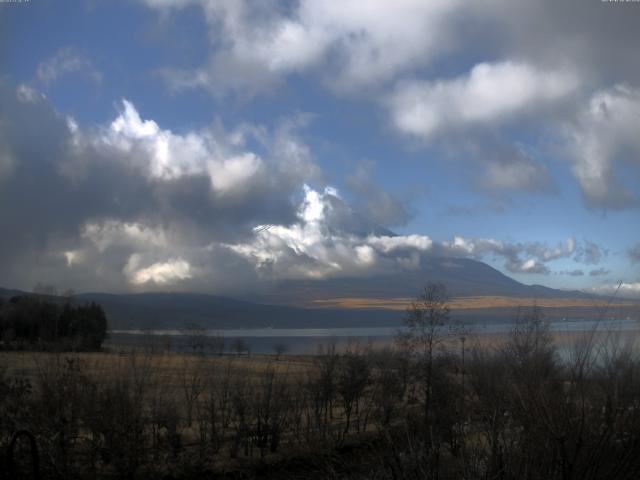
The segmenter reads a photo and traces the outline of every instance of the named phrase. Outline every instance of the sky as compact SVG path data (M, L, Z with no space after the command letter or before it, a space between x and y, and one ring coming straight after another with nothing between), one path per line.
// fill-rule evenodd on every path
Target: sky
M609 294L618 288L627 296L640 296L640 60L640 3L591 0L536 1L314 0L152 0L63 2L32 0L0 4L0 286L29 289L38 283L82 291L192 291L229 294L258 290L267 282L284 279L360 277L419 268L435 254L479 259L523 283Z

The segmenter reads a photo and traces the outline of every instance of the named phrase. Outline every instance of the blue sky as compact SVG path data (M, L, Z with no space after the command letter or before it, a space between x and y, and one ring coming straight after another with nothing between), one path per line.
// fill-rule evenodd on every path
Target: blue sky
M131 290L166 289L217 291L272 279L372 275L388 269L416 268L413 257L427 262L430 254L479 258L522 282L608 293L621 281L626 295L640 294L640 68L636 56L640 5L590 1L518 3L496 0L473 6L461 1L341 2L315 1L279 2L176 0L58 2L34 0L0 5L0 212L5 223L18 234L3 247L8 267L0 279L4 285L28 288L39 281L76 289ZM59 222L53 206L66 209Z

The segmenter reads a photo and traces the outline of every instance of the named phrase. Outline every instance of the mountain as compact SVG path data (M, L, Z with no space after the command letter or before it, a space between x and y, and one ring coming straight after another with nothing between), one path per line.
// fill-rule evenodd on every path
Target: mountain
M179 329L195 323L202 327L210 329L275 327L280 328L316 328L394 325L399 324L400 318L397 312L378 310L349 311L341 309L309 309L277 305L268 305L213 295L186 293L152 292L131 294L83 293L74 295L71 300L76 303L96 302L103 307L107 316L110 329ZM13 296L34 294L20 290L0 288L0 299L7 300ZM47 300L65 302L66 298L46 295Z
M266 303L271 303L310 306L317 299L350 298L368 298L381 299L415 297L426 283L433 282L443 283L452 297L499 296L525 298L592 298L592 295L577 291L565 291L537 285L525 285L507 276L483 262L464 258L434 257L422 263L420 268L399 273L383 274L365 278L361 277L303 280L287 280L271 285L267 293L259 299Z
M418 295L425 284L431 282L441 282L446 286L452 298L453 315L459 319L477 322L494 321L509 321L515 316L520 305L526 306L536 303L542 306L545 315L552 317L582 318L601 316L604 307L609 315L613 311L604 299L576 291L569 292L536 285L523 285L484 263L469 258L431 258L421 268L409 272L385 274L364 278L337 278L321 280L288 280L268 285L265 293L248 298L236 299L212 295L189 293L148 293L126 294L88 293L77 294L72 298L76 302L96 302L104 307L111 329L148 329L181 328L193 322L210 329L270 327L283 328L320 328L400 325L407 300ZM621 309L614 314L625 316L630 312L637 312L638 304L621 300L614 306ZM0 289L0 297L7 298L24 292Z
M6 300L14 296L19 295L23 295L27 293L25 292L14 289L10 289L0 288L0 299Z
M378 310L311 309L279 305L269 305L211 295L184 293L146 293L117 295L100 293L86 293L73 296L75 300L81 302L93 301L102 305L106 312L112 329L148 328L152 329L181 328L191 323L195 323L207 329L242 328L316 328L391 325L399 323L400 319L397 312Z

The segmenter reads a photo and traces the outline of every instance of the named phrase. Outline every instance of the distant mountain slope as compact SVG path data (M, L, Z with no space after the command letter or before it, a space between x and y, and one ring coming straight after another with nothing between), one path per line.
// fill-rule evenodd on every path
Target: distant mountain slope
M327 308L309 308L319 306L316 300L348 298L373 299L414 298L428 282L443 282L453 297L495 296L528 299L551 299L592 298L584 292L568 292L535 285L524 285L482 262L461 258L432 258L418 270L363 278L344 278L321 280L289 280L272 284L264 295L241 299L234 299L212 295L185 293L151 293L129 294L84 293L73 296L75 302L95 301L104 307L112 329L148 328L155 329L180 328L190 323L196 323L208 329L269 327L290 328L381 326L399 325L403 316L401 311L370 308L349 309L326 304ZM476 321L505 321L513 318L517 307L489 307L458 310L453 312L456 317ZM563 308L544 309L549 316L582 318L598 314L597 308ZM0 289L0 297L8 298L23 291Z
M111 329L150 328L154 329L173 328L181 328L190 323L196 323L205 328L262 328L266 327L287 328L320 328L324 327L386 325L399 323L401 316L396 312L377 310L367 310L355 311L328 309L308 309L275 305L266 305L211 295L183 293L147 293L116 295L100 293L87 293L74 296L74 300L82 302L94 301L102 305L107 313Z
M6 300L14 296L19 295L23 295L27 293L25 292L14 289L10 289L0 288L0 299L2 299Z
M485 263L471 259L434 257L418 269L414 270L365 278L338 278L322 280L288 280L272 285L268 292L260 299L266 303L298 305L311 305L314 300L345 297L378 298L412 297L418 294L423 286L429 282L442 282L453 297L480 296L498 296L540 298L588 298L592 295L577 291L564 291L537 285L525 285L503 274Z

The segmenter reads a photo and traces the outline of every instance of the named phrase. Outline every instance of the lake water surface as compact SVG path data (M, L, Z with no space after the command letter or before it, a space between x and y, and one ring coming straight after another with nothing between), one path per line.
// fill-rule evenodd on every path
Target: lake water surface
M204 330L205 343L213 343L214 338L224 338L225 351L230 352L239 338L254 353L264 354L273 353L275 345L284 345L287 353L296 354L314 353L320 345L336 344L339 348L353 341L378 345L391 344L401 328L396 327L361 327L357 328L301 328L297 329L287 328L228 329L220 330ZM115 348L129 346L153 346L159 349L169 349L175 351L184 351L189 349L190 335L189 331L174 329L165 330L112 330L105 345ZM550 331L557 333L578 333L594 331L603 332L619 332L634 335L640 332L640 322L630 319L616 319L607 321L585 320L549 321ZM484 323L482 324L468 324L461 326L467 335L478 336L504 335L512 331L515 326L511 323Z

